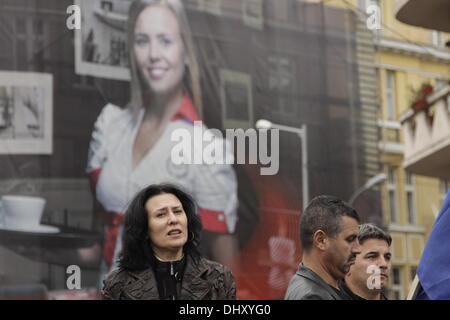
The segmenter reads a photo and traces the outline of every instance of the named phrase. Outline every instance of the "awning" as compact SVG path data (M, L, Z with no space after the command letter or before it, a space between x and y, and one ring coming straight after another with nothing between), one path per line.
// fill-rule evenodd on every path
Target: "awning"
M396 13L395 15L398 20L404 23L429 29L437 30L446 32L450 32L450 0L397 0L396 5Z

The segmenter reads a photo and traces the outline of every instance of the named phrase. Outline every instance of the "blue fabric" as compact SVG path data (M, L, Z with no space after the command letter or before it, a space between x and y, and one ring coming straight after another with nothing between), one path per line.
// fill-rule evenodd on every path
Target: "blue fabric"
M450 299L450 189L449 189L440 212L435 222L423 253L417 272L422 289L419 293L417 299L444 300Z

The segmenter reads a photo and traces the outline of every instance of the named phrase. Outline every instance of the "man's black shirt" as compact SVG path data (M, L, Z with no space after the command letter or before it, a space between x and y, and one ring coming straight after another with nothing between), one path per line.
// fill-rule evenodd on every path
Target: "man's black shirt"
M349 289L344 280L339 280L338 283L339 288L342 294L340 295L346 296L346 299L349 300L368 300L354 293ZM381 292L381 300L388 300L386 296L385 296L383 292Z

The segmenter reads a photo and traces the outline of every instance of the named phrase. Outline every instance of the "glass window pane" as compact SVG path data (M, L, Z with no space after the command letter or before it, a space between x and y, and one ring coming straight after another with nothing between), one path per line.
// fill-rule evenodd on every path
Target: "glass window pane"
M390 212L391 222L397 222L396 205L395 192L394 190L390 190L389 193L389 202Z
M413 183L413 176L410 172L406 172L406 176L405 174L406 180L406 184L408 185L412 185Z
M388 171L388 175L389 183L394 184L395 184L395 169L393 167L389 167Z
M414 224L415 223L414 210L415 210L414 205L414 200L413 193L411 192L407 192L407 203L408 215L408 219L410 224Z
M393 104L393 100L392 93L388 92L387 95L387 117L389 120L393 120L394 119Z
M388 120L394 120L396 115L395 108L395 99L394 94L395 90L394 85L394 72L390 71L387 71L386 76L386 98L387 116Z
M400 269L399 267L394 267L392 270L393 280L393 284L395 285L399 285L401 284Z

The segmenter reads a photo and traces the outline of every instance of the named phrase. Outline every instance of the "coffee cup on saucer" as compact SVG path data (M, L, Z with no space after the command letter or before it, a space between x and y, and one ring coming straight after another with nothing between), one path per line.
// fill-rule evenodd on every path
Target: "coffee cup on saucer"
M34 230L39 228L44 209L46 203L46 199L40 197L12 195L5 195L0 198L0 221L0 226L6 229L17 230Z

